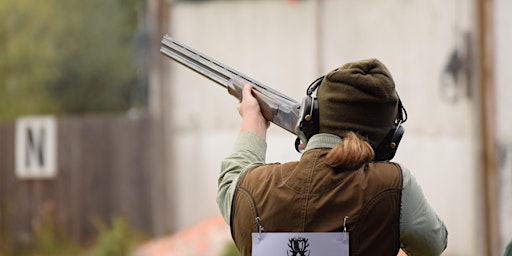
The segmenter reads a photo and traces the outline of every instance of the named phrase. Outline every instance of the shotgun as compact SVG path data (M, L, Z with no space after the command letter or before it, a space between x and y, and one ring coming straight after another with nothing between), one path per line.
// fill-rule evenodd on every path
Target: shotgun
M242 89L246 84L250 84L253 89L253 94L259 103L264 118L293 134L297 135L297 128L300 112L301 104L287 96L221 63L177 41L171 37L166 35L161 41L162 45L160 51L165 55L205 77L222 86L228 90L228 93L240 100L242 99Z

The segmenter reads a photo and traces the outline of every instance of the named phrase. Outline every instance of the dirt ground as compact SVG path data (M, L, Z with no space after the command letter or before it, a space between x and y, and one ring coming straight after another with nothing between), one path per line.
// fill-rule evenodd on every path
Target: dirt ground
M229 227L220 215L200 223L190 228L181 231L168 237L164 237L149 241L143 244L136 249L133 256L216 256L220 256L231 240Z

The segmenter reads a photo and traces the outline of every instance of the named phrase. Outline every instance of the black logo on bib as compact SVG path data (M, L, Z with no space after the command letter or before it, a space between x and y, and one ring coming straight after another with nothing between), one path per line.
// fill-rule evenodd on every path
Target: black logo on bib
M303 237L294 237L289 239L289 241L288 246L290 250L287 251L287 256L308 256L310 255L308 239Z

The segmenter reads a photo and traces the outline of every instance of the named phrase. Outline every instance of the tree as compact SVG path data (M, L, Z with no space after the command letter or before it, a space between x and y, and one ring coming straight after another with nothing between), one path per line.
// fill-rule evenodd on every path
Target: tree
M52 81L57 74L57 70L53 69L59 61L57 45L53 39L61 32L61 23L50 5L42 3L45 1L13 0L2 0L0 4L0 56L0 113L1 119L10 119L21 113L29 113L38 114L46 112L56 112L58 108L46 91L46 85Z
M1 0L0 5L0 46L2 58L0 60L0 119L7 120L23 114L81 114L91 112L108 112L125 110L131 107L144 107L146 100L145 68L136 60L134 39L138 26L138 14L143 6L141 0L124 1L120 0L90 0L86 1L74 0L61 1L55 0Z

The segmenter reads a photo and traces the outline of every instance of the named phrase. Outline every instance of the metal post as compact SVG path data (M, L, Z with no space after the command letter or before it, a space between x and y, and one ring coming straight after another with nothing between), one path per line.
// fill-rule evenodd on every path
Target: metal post
M493 12L494 4L493 0L478 0L477 6L478 22L478 49L480 58L479 65L479 80L480 102L480 123L482 158L482 166L483 212L483 224L485 235L485 255L499 255L499 215L497 174L496 151L495 107L494 75L494 45Z
M169 191L172 187L168 166L168 161L170 153L167 139L169 132L167 128L168 121L168 102L167 98L169 90L165 83L166 79L165 72L168 68L159 51L161 39L168 29L168 14L170 10L170 2L163 0L148 0L146 3L146 19L149 43L148 63L149 109L151 120L151 133L152 155L150 173L152 187L151 188L152 221L153 225L153 236L160 236L168 233L174 230L175 224L172 218L173 200L169 198L171 193Z

